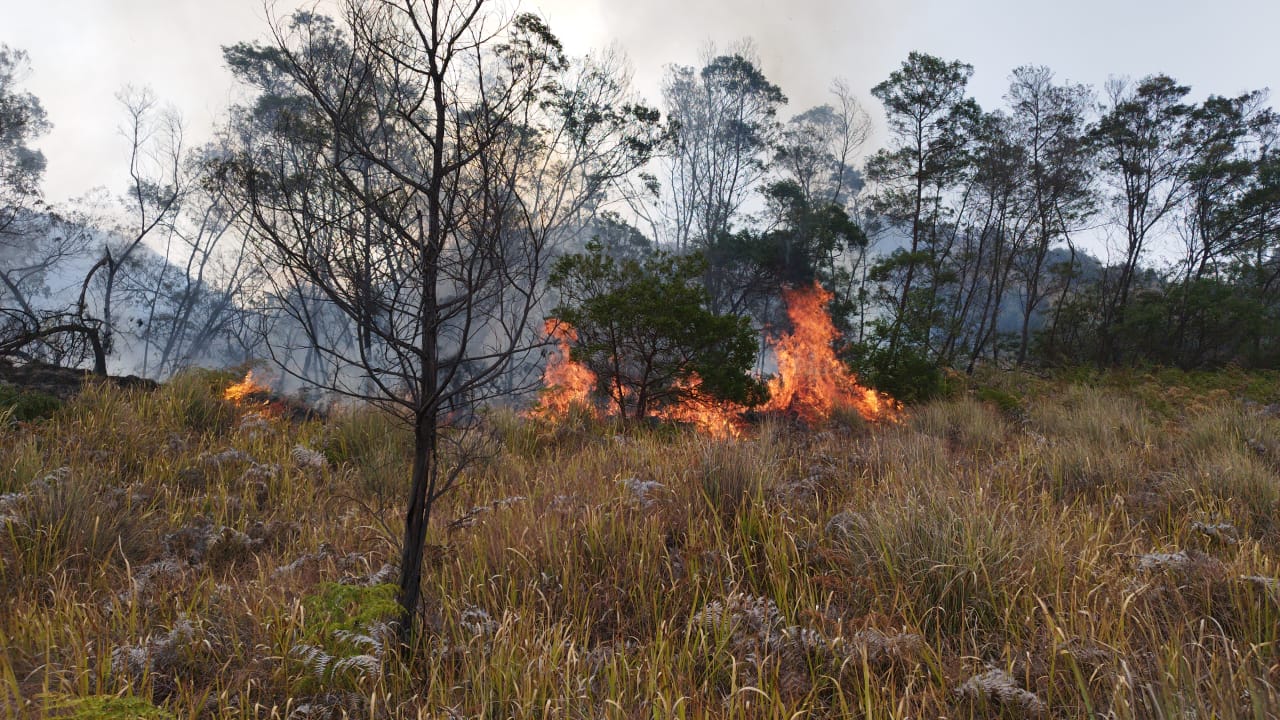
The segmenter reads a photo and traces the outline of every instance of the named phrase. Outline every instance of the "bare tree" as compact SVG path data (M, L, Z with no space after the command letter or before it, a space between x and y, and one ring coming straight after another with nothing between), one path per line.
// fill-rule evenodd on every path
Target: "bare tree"
M262 279L261 267L250 257L242 237L235 231L245 214L244 200L211 179L208 171L222 157L223 147L214 143L186 159L183 185L190 188L180 210L154 232L159 236L154 243L158 254L123 276L124 293L142 311L136 335L142 344L141 375L164 378L202 358L208 360L219 356L216 348L235 335L235 329L248 323L250 310L244 301L252 298Z
M125 110L127 120L121 131L130 144L129 176L130 182L126 203L131 220L122 227L118 238L110 238L102 245L99 258L85 275L74 313L84 322L97 324L101 329L101 349L95 348L94 373L107 373L107 357L112 351L116 333L114 304L117 298L122 272L146 239L158 228L169 222L178 211L185 188L181 171L183 134L181 122L175 112L161 109L153 92L144 89L126 88L117 96ZM89 299L96 280L99 284L97 310L91 310Z
M460 442L477 404L505 392L513 385L494 382L544 342L530 321L541 312L544 267L561 236L604 199L613 183L644 163L658 137L656 113L632 101L621 83L593 63L570 64L547 26L533 15L501 16L483 0L345 0L340 24L307 12L274 24L274 43L227 48L228 64L261 91L242 128L234 158L222 164L222 177L246 200L248 236L270 264L271 296L306 335L312 373L326 388L388 406L412 426L414 445L400 567L401 632L410 633L419 598L425 540L433 506L457 483L468 457L464 452L441 456L442 442ZM280 354L285 371L302 376L296 354Z

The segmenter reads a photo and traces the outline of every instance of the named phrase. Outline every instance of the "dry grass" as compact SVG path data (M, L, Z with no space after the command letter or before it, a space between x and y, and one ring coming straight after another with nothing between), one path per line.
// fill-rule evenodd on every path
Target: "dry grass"
M359 718L1225 717L1273 717L1280 713L1280 419L1264 405L1280 399L1274 378L1247 375L1084 377L1072 381L1017 375L981 379L961 397L914 409L902 425L871 427L843 421L822 432L772 424L735 443L716 442L673 429L623 429L578 418L554 427L495 411L487 420L497 444L434 518L422 638L404 651L387 642L386 630L402 482L407 473L406 438L391 419L365 411L300 424L259 418L218 398L227 375L194 372L151 394L94 387L45 422L4 428L0 445L0 717Z

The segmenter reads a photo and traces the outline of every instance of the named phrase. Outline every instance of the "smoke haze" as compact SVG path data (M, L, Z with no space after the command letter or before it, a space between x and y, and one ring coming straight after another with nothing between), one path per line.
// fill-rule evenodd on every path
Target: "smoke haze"
M694 65L709 42L723 48L747 37L753 40L767 75L790 97L792 113L826 101L831 80L843 76L878 121L879 112L869 92L914 49L966 61L977 68L970 90L986 108L1000 103L1010 70L1021 64L1048 64L1061 79L1100 85L1112 74L1138 76L1160 71L1194 87L1193 97L1280 85L1280 48L1269 35L1280 23L1280 4L1264 0L1167 0L1081 0L1072 4L1018 0L799 0L525 0L522 9L541 11L574 55L615 44L631 58L639 90L654 104L664 67L670 63ZM267 11L258 0L0 0L0 42L30 51L33 71L26 86L42 99L55 128L40 144L49 160L46 187L49 198L60 202L103 184L116 193L124 186L127 146L117 133L121 113L113 96L126 84L147 85L184 114L190 145L203 141L233 95L235 88L221 61L221 45L264 37ZM275 4L276 14L302 4L289 0Z

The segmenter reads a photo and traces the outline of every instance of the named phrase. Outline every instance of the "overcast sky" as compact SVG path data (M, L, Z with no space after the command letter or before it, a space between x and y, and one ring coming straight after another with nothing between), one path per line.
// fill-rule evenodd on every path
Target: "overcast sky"
M878 110L868 91L915 49L974 64L976 71L970 90L985 108L999 105L1010 70L1022 64L1048 64L1061 78L1100 86L1109 75L1139 76L1162 71L1191 86L1196 97L1280 86L1280 45L1273 36L1280 24L1280 0L702 0L523 0L522 10L540 10L572 54L616 44L631 57L638 87L656 104L658 81L666 63L695 64L702 47L753 38L767 74L790 98L793 113L822 102L833 77L844 77L878 118ZM127 148L117 131L123 117L114 96L125 84L148 86L183 114L190 142L202 141L233 95L233 85L221 62L221 45L262 37L267 15L260 0L0 0L0 42L29 51L33 70L25 85L42 100L55 129L39 143L49 160L45 193L58 203L102 185L119 192L125 185Z

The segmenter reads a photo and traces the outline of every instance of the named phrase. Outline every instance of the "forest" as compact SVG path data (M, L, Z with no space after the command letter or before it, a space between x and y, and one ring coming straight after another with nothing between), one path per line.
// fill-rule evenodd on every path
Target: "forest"
M45 199L42 139L55 121L24 83L32 69L25 51L0 44L0 714L34 718L765 717L1269 717L1280 711L1280 524L1280 160L1271 155L1280 126L1266 89L1221 96L1162 74L1078 85L1037 64L1011 68L1001 106L983 109L969 93L973 65L916 51L870 89L833 78L827 104L793 108L748 39L665 68L659 94L642 97L620 51L571 56L545 19L478 0L343 0L333 13L270 14L262 38L223 46L221 59L240 89L210 138L190 139L181 118L150 90L126 87L118 96L129 183L64 203Z

